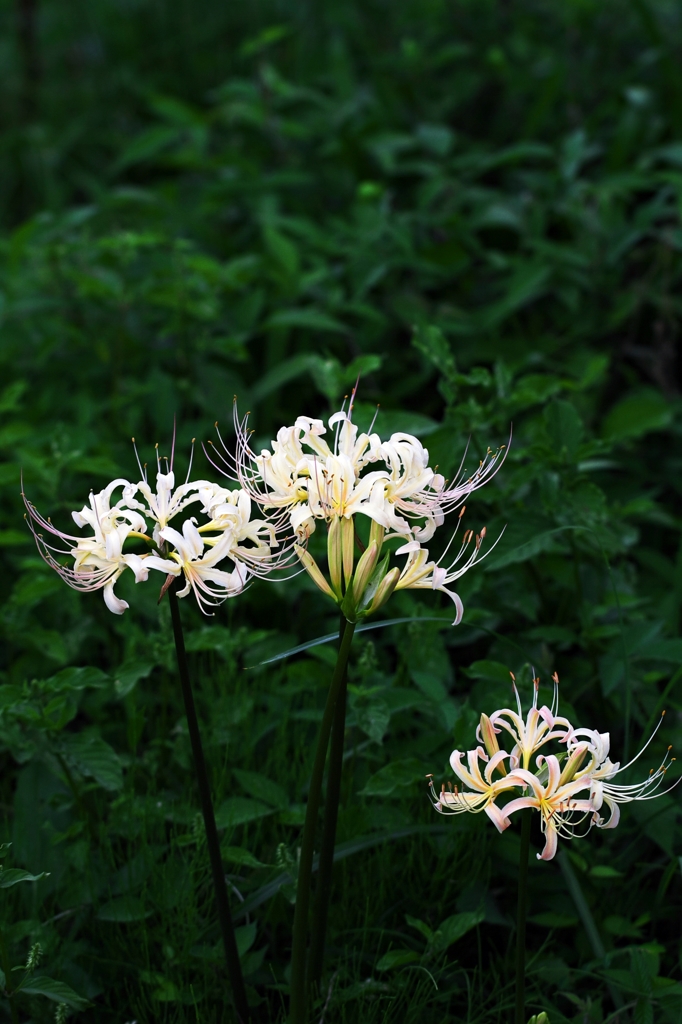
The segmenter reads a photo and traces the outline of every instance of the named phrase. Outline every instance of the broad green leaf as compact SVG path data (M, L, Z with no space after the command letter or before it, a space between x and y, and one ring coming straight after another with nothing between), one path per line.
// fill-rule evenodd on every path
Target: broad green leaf
M0 870L0 888L9 888L20 882L36 882L50 873L44 872L36 875L19 868L10 868L8 869Z
M415 787L419 783L426 787L426 769L421 761L413 757L401 760L391 761L372 776L360 792L363 796L388 796L398 789L409 787Z
M247 925L239 927L235 929L235 937L240 958L244 956L252 946L255 941L257 926L255 921Z
M435 951L445 951L452 945L484 920L485 914L484 909L459 913L451 916L442 922L434 934L433 944Z
M224 860L242 866L257 868L261 868L269 866L255 857L250 851L239 847L229 846L225 846L221 848L221 854Z
M575 408L571 403L561 400L555 400L546 407L544 415L545 426L552 447L557 455L566 454L569 459L574 459L583 435L583 424Z
M380 959L376 965L376 969L380 971L386 971L412 963L421 960L421 955L415 951L403 949L396 949L388 952Z
M262 774L244 769L234 768L233 773L244 789L259 801L277 809L284 809L288 804L288 798L286 793L280 785L272 781Z
M114 688L117 695L120 698L127 696L135 687L139 680L147 678L153 669L153 664L150 662L135 660L123 664L114 675Z
M46 976L36 976L35 974L30 976L25 984L21 984L19 988L23 993L33 995L41 995L55 1002L64 1004L77 1011L86 1009L90 1002L79 995L65 983Z
M224 801L216 811L216 824L219 829L236 827L274 813L274 808L259 801L243 797L231 797Z
M643 389L637 392L628 394L613 407L604 419L602 428L604 437L610 440L617 441L629 438L637 438L653 431L662 430L669 426L672 421L673 409L670 403L655 389Z
M120 759L112 747L95 732L88 731L75 734L62 734L62 742L64 753L85 776L94 778L103 788L113 791L120 790L123 786L123 773Z

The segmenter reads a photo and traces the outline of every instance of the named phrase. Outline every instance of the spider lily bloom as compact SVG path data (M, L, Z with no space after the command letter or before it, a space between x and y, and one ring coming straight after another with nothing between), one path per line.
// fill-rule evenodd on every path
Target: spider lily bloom
M79 528L89 527L93 534L88 537L70 535L57 529L49 519L45 519L23 494L28 523L42 557L71 588L86 592L102 589L106 606L115 614L122 614L129 604L114 594L114 585L126 568L132 570L137 583L147 580L149 568L145 563L146 556L133 553L123 553L124 542L131 537L149 541L144 518L136 511L125 506L136 487L124 478L113 480L102 492L90 494L89 506L84 506L80 512L72 512L72 518ZM46 541L44 531L69 546L65 547ZM112 506L112 495L119 487L123 487L123 496ZM63 565L58 559L65 556L73 558L73 567Z
M465 532L459 552L449 566L444 567L439 564L447 557L447 550L438 562L428 561L428 550L421 548L419 541L412 541L397 549L396 555L408 554L408 559L395 585L395 589L427 589L438 590L448 595L456 606L456 617L452 625L459 625L463 616L463 604L458 594L448 589L447 585L461 577L474 563L479 557L486 531L485 527L476 536L474 545L463 564L457 567L459 562L465 555L474 535L473 531L469 530ZM487 554L494 549L494 545Z
M463 766L462 759L465 755L459 751L453 751L450 760L453 771L469 789L460 791L456 786L453 791L451 784L447 791L444 784L437 796L431 777L430 787L435 809L444 814L454 814L484 811L501 833L509 826L510 822L505 809L500 809L494 802L501 793L514 788L514 781L509 781L509 775L504 774L502 778L493 781L492 776L496 769L500 769L504 772L503 761L510 756L502 750L490 757L479 747L466 753L468 769ZM488 762L482 774L479 764L479 759Z
M250 497L264 509L277 530L287 523L296 538L295 553L317 586L338 604L348 621L356 621L380 609L395 589L437 589L447 593L456 605L455 625L461 621L463 609L459 596L447 588L478 559L485 530L479 535L467 559L464 553L475 534L468 530L458 557L443 566L447 551L438 562L430 561L428 551L421 547L444 521L445 512L461 503L466 495L483 484L500 463L490 452L475 475L447 489L444 478L428 465L428 452L412 434L395 433L384 443L375 432L361 433L352 421L352 400L348 412L342 409L329 418L330 440L322 420L300 416L292 427L281 427L270 449L257 454L250 449L247 419L238 420L235 404L236 454L216 451L220 471L235 478ZM306 547L320 520L328 526L328 578ZM355 519L364 515L370 522L369 543L355 566ZM396 553L409 555L404 567L389 568L389 557L381 552L385 541L395 537L404 541Z
M203 612L242 592L249 578L249 571L235 556L236 539L232 530L225 530L216 538L204 539L196 525L196 520L191 519L184 522L181 533L171 527L162 528L159 535L168 554L167 558L151 555L146 560L147 567L157 569L172 577L184 575L185 585L176 595L180 598L193 592L200 608ZM227 558L231 558L235 566L231 573L217 567Z
M525 768L512 769L506 777L507 782L526 787L531 793L512 800L503 807L503 815L508 818L517 811L527 808L539 810L541 817L541 826L545 839L544 849L536 858L550 861L556 854L559 836L571 839L578 834L576 830L587 821L587 832L596 820L594 804L590 794L590 781L587 775L567 782L563 780L561 765L557 756L540 754L536 762L541 773L537 776ZM587 791L587 797L577 799L576 794Z
M554 694L551 709L545 705L538 709L539 679L534 679L534 693L532 706L524 720L520 699L513 674L513 689L516 697L517 711L502 709L494 712L489 718L490 727L494 735L500 735L501 730L505 730L514 740L514 746L511 752L512 763L525 769L530 766L532 755L552 739L566 743L567 737L575 733L571 724L566 718L557 716L558 704L558 677L555 672L554 679ZM480 725L476 736L480 742L484 742Z
M676 760L670 756L671 747L668 748L659 767L651 770L647 778L640 782L628 785L615 783L611 781L619 774L627 769L639 759L654 738L663 720L664 711L658 725L645 745L631 761L621 767L619 763L613 764L606 756L602 764L588 775L591 787L591 796L596 812L600 811L604 804L609 808L610 816L606 821L598 814L596 824L602 828L616 828L620 819L620 804L641 800L649 800L663 795L679 784L680 778L664 791L660 791L670 765ZM606 754L608 754L608 734L604 734L606 741Z

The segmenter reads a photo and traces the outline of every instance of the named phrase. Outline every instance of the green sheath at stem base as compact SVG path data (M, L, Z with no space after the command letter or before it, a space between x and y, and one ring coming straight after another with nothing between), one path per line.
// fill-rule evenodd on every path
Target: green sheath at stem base
M320 806L324 769L331 730L338 698L343 685L354 632L356 624L346 621L319 732L309 791L301 848L294 919L291 972L290 1024L307 1024L306 951L308 932L311 882L316 830Z
M216 905L236 1012L240 1024L247 1024L251 1019L231 915L215 817L187 662L179 607L176 590L181 583L177 579L169 588L169 598L179 673L198 786L213 880Z
M517 922L516 951L516 985L515 1024L525 1024L525 946L527 899L527 880L531 825L532 821L532 808L526 808L521 811L522 821L518 879L518 899Z

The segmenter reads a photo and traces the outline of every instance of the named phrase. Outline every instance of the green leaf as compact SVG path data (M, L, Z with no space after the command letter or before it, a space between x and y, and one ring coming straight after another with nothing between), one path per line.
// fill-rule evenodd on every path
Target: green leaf
M85 776L94 778L103 788L114 792L123 788L123 773L120 759L112 747L95 732L86 731L75 734L62 734L63 749L66 756Z
M266 816L273 813L273 808L259 801L243 797L231 797L222 803L216 812L216 824L219 829L236 827Z
M583 433L583 424L577 412L572 404L566 401L560 400L551 402L546 408L544 415L545 427L551 444L556 454L566 454L570 460L575 458Z
M147 909L140 898L130 895L124 895L112 899L101 906L97 913L97 920L123 923L143 920L151 916L154 911Z
M529 920L544 927L553 929L558 928L573 927L578 924L578 918L568 915L549 911L531 916Z
M229 846L225 846L221 848L221 853L224 860L243 866L255 868L262 868L270 866L259 860L249 851L240 847Z
M8 868L10 869L0 870L0 888L9 888L20 882L36 882L50 873L45 872L35 875L18 868Z
M415 951L403 949L394 949L383 955L376 965L376 969L380 971L390 970L399 967L421 960L421 955Z
M484 920L485 914L483 908L475 911L464 912L453 915L441 923L434 936L434 946L439 950L443 951L447 949Z
M288 797L283 788L263 775L256 772L235 768L233 773L245 790L253 795L257 800L277 809L282 809L288 806Z
M295 309L281 310L273 314L267 321L265 326L270 328L275 327L301 328L319 331L327 331L339 333L345 333L347 329L342 322L319 310L308 307Z
M255 921L247 925L239 927L235 929L235 938L240 958L244 956L252 946L255 941L257 926Z
M401 760L391 761L372 776L361 791L359 795L370 796L388 796L398 789L414 786L420 783L426 786L426 770L422 762L413 757Z
M88 688L102 688L110 683L110 677L100 669L90 666L64 668L46 681L56 690L69 689L78 691Z
M41 995L55 1002L65 1004L75 1010L84 1010L89 1004L88 1000L80 996L67 984L49 977L32 975L25 984L20 984L17 990L29 995Z
M154 667L152 663L136 660L126 662L116 671L114 679L114 688L117 696L120 698L127 696L135 687L138 681L148 677Z
M602 432L605 438L615 441L642 436L650 432L664 429L671 424L673 416L673 408L658 391L649 388L633 393L629 393L612 408L603 421Z

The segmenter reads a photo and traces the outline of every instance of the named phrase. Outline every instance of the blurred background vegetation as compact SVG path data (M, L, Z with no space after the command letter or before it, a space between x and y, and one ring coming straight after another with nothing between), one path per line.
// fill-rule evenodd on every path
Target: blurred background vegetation
M258 445L297 415L333 412L360 373L358 419L368 422L379 402L378 431L414 431L446 474L456 471L470 436L469 462L515 435L502 472L471 500L465 522L504 537L489 560L462 580L465 622L454 630L439 596L402 594L386 610L413 623L360 635L356 646L328 975L315 1020L353 1022L503 1022L509 1020L517 829L498 836L487 819L437 819L422 788L425 771L447 780L452 746L470 747L478 714L509 703L508 670L515 671L529 700L531 669L562 678L562 707L583 725L611 732L613 757L636 750L666 707L665 727L638 766L643 776L670 744L682 746L680 322L682 318L682 12L668 0L439 0L217 3L212 0L4 0L0 6L0 312L1 654L0 729L3 810L12 863L50 876L4 891L0 913L13 964L41 942L45 972L82 996L20 997L20 1020L50 1021L60 997L82 1023L230 1021L166 608L150 590L129 588L126 616L112 617L99 597L73 594L40 561L22 521L20 488L64 530L93 487L136 473L129 437L151 461L155 441L167 446L177 417L180 447L211 438L216 418L229 442L233 395L250 411ZM329 677L330 646L254 669L293 645L335 631L335 617L301 576L284 585L258 584L208 622L184 606L248 981L263 1021L277 1020L286 993L295 861L315 729ZM545 1008L556 1022L680 1022L681 837L678 793L626 810L618 830L576 841L560 863L532 865L529 1014ZM210 471L200 452L194 473Z

